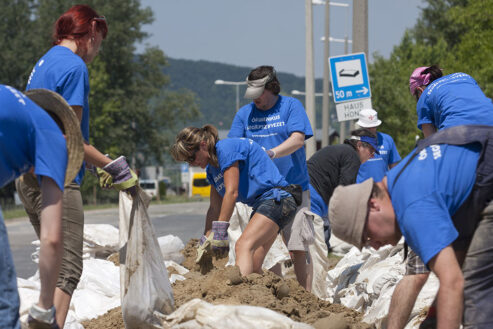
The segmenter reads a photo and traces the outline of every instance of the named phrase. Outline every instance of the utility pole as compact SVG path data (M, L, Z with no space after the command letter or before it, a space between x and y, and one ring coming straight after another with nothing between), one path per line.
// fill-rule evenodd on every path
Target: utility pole
M329 145L329 130L330 124L329 120L330 116L329 99L329 66L328 59L330 55L329 41L330 35L330 26L329 22L330 14L330 4L329 0L326 0L325 5L325 29L324 52L324 70L323 81L322 116L322 140L321 138L322 145L320 146L324 147Z
M360 52L364 52L367 58L369 58L368 53L368 0L353 0L353 22L352 41L353 39L352 48L352 52L355 53ZM354 121L350 120L350 125L351 129L354 129Z
M305 21L306 25L305 30L306 45L305 80L305 90L306 94L305 99L306 112L315 136L316 126L315 112L314 69L313 44L313 23L312 0L305 0ZM316 138L314 136L306 141L306 156L308 160L316 151Z

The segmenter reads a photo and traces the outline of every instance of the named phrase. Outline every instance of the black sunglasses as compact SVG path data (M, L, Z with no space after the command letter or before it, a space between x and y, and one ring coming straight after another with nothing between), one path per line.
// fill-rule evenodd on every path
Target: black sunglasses
M196 153L198 152L199 148L198 148L194 150L192 155L188 157L185 161L189 163L193 163L195 161L196 157Z

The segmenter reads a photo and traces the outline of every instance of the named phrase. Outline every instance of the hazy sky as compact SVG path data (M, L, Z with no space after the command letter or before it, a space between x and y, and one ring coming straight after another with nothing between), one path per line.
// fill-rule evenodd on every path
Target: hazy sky
M278 71L304 76L305 68L305 0L142 0L142 6L152 8L155 16L154 23L143 28L152 35L146 42L151 45L158 45L168 57L197 60L206 60L251 67L262 65L274 65ZM420 13L419 7L423 5L421 0L369 0L369 54L377 52L388 58L393 46L399 43L406 28L413 27ZM349 3L349 9L331 6L330 23L331 37L343 39L347 32L351 40L352 0L332 0L341 3ZM323 44L319 38L324 35L324 6L313 6L314 24L314 52L316 77L321 77L323 73ZM330 42L330 56L342 55L345 47L342 43Z

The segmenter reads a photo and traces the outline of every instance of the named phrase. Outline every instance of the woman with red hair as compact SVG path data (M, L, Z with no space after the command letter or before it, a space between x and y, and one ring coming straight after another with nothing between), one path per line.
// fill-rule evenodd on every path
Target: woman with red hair
M87 5L75 5L59 17L54 26L53 39L53 46L35 65L30 75L26 89L41 88L49 89L62 95L77 115L84 140L84 160L91 165L102 169L112 176L113 187L121 190L129 188L137 184L137 177L130 169L123 155L113 161L89 144L89 78L87 66L97 55L103 40L106 36L108 29L105 17L100 15ZM36 322L49 323L56 315L56 323L51 322L52 328L63 328L73 292L77 287L82 271L82 250L84 217L80 185L84 176L85 164L74 181L65 188L63 198L63 236L64 250L54 298L54 307L46 309L37 304L31 309L29 320L32 324ZM18 180L16 186L31 221L38 235L40 226L39 220L41 197L39 192Z

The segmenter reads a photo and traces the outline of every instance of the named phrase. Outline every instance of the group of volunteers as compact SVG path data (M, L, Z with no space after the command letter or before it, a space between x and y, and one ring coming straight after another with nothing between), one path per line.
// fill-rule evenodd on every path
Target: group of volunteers
M228 224L239 201L250 207L250 218L234 248L236 264L242 275L261 272L265 257L280 233L292 259L297 280L308 292L319 280L325 280L327 259L313 256L313 244L326 256L330 248L330 232L361 249L365 246L376 248L389 244L396 245L404 236L406 247L406 274L395 289L389 312L388 328L404 328L417 297L431 270L438 276L440 287L432 310L436 310L436 326L443 328L493 328L493 277L493 202L493 103L483 93L473 78L463 72L444 76L438 66L418 67L411 75L409 85L411 93L417 100L418 127L425 137L402 162L392 137L376 130L382 123L374 109L360 110L357 128L343 144L323 147L307 160L304 145L306 140L313 137L313 131L303 106L297 99L281 95L281 86L273 66L260 66L248 73L245 97L253 101L238 110L226 139L220 141L215 126L187 127L179 132L170 152L174 158L205 169L212 187L209 207L199 248L209 244L213 250L223 252L229 249ZM108 32L107 20L87 5L76 5L60 16L54 24L53 45L34 65L24 93L5 85L0 85L0 187L16 179L16 188L41 243L39 266L41 289L39 299L29 310L28 324L30 328L63 328L73 293L81 277L84 216L80 188L86 166L99 174L104 186L133 193L138 180L122 155L113 161L89 143L89 78L87 66L96 56ZM5 225L0 212L0 328L20 328L18 297L15 272Z
M394 291L389 311L388 328L404 328L411 312L416 299L430 272L434 272L439 280L438 294L426 320L431 327L448 328L458 328L462 322L464 328L493 328L493 243L491 239L493 228L493 105L491 98L486 97L472 77L464 73L456 73L444 76L437 66L415 68L410 78L409 85L411 93L417 99L418 128L422 129L425 137L410 154L391 170L379 182L369 179L359 184L336 188L329 203L329 217L332 231L337 236L359 248L370 246L376 249L387 244L396 245L403 235L410 250L407 256L406 274Z
M456 73L444 76L441 69L435 66L417 68L410 77L409 86L411 93L417 100L418 127L426 136L402 162L391 136L376 131L381 122L373 109L362 109L357 123L361 128L351 132L351 137L342 144L324 147L305 162L304 141L314 135L300 101L280 95L280 84L272 66L261 66L251 71L247 78L246 97L254 101L240 108L234 119L227 140L218 140L217 130L209 124L202 128L188 127L179 133L172 151L174 158L204 168L212 185L211 200L201 244L209 240L214 249L228 249L228 226L237 200L252 207L250 220L235 245L236 262L242 275L262 271L262 262L280 231L293 259L296 277L302 286L310 291L314 265L308 247L317 238L324 237L327 249L331 230L338 237L360 248L367 246L376 249L388 244L395 245L405 236L406 274L395 289L389 311L387 328L405 328L415 301L431 270L437 275L441 287L424 323L430 327L455 328L493 328L493 244L489 239L493 234L493 139L493 103L485 95L472 77L464 73Z
M28 80L25 94L7 85L0 85L0 187L4 186L18 177L16 184L17 190L41 243L39 261L39 272L41 285L39 300L29 310L28 322L29 328L63 328L73 293L77 286L83 270L82 253L84 217L80 187L85 171L85 164L97 168L106 186L131 192L137 183L137 178L122 155L114 161L89 144L89 78L87 66L97 55L102 42L108 31L106 19L87 5L75 5L55 21L53 32L53 46L34 66ZM0 260L0 328L20 328L19 305L16 274L9 245L5 224L0 211L0 244L2 250Z
M229 248L228 237L229 223L238 201L251 207L249 221L234 246L235 260L243 276L253 272L262 273L262 265L269 250L280 232L293 261L295 275L301 286L310 291L317 281L326 281L330 230L328 218L328 202L336 186L355 183L362 163L375 159L375 166L370 166L361 175L377 175L383 177L389 166L400 159L391 137L383 134L377 136L376 128L381 124L376 111L369 109L361 112L360 128L351 132L351 137L341 145L328 146L318 151L307 162L304 141L314 135L301 101L280 94L280 84L273 66L261 66L252 70L247 77L247 87L245 97L254 101L239 109L234 119L227 139L219 140L217 131L211 124L203 127L187 127L178 134L171 152L174 158L206 169L208 179L212 186L210 203L203 235L200 240L199 248L209 241L213 249L223 252ZM324 257L317 257L320 253L315 249L315 255L311 255L309 246L315 244ZM273 267L273 271L279 274L279 269ZM386 142L378 144L379 138Z

